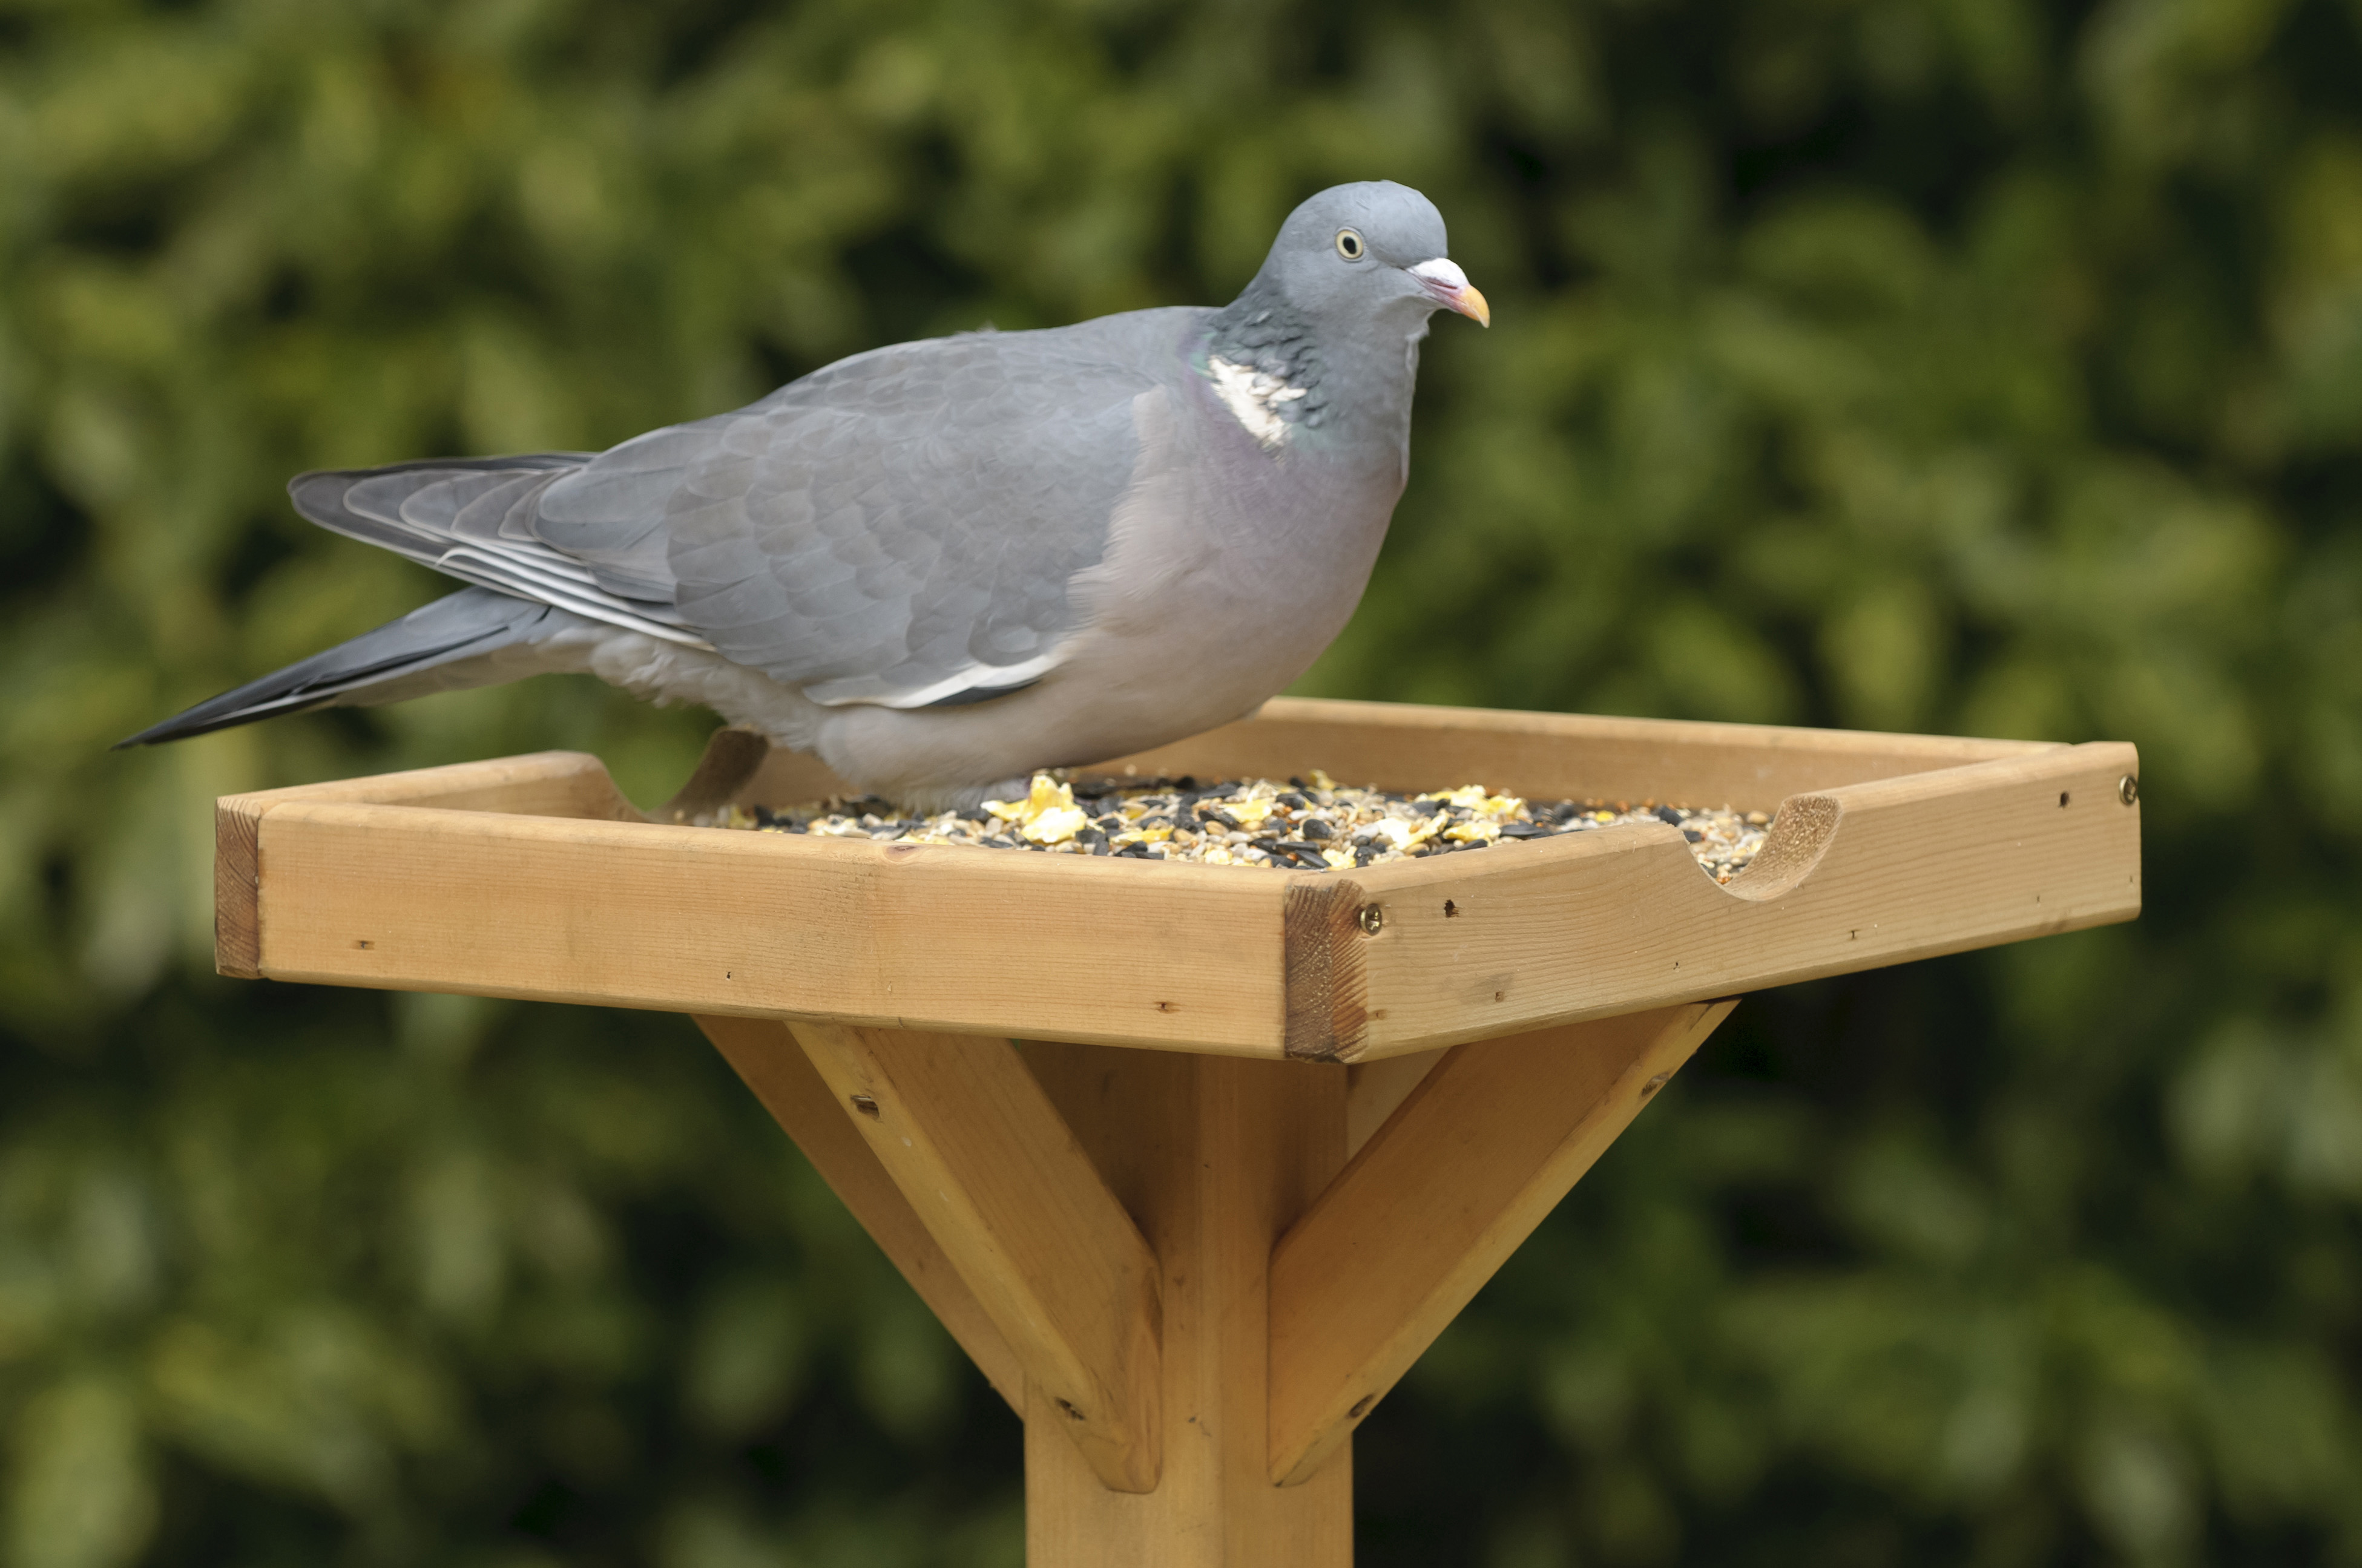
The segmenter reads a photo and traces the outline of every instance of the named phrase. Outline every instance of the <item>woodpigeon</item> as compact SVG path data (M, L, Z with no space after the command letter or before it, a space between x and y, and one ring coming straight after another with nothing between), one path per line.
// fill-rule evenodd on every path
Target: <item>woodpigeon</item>
M1153 308L1036 332L979 331L875 349L829 365L738 411L652 432L605 451L420 462L302 475L289 485L296 510L322 526L392 550L472 585L375 630L193 707L121 743L155 743L315 706L382 703L554 671L587 672L655 700L695 702L822 760L854 786L922 808L970 806L1043 768L1090 762L1161 744L1244 716L1300 674L1341 629L1360 598L1403 485L1418 346L1439 307L1489 323L1488 304L1447 255L1442 217L1417 190L1381 181L1324 190L1288 215L1257 275L1227 308Z

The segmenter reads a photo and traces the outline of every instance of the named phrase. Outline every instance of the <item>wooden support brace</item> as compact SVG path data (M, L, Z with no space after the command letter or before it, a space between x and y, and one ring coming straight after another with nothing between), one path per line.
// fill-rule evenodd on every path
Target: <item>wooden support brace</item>
M1270 1280L1272 1476L1284 1486L1309 1479L1662 1085L1737 1003L1724 1001L1685 1004L1452 1047L1418 1084L1275 1248Z
M1028 1409L1051 1409L1100 1483L1114 1492L1142 1493L1155 1489L1161 1470L1159 1276L1157 1259L1009 1040L800 1022L789 1025L819 1074L1007 1344L1026 1377Z
M1351 1568L1352 1528L1351 1452L1346 1444L1304 1486L1275 1486L1267 1451L1269 1344L1267 1277L1274 1243L1344 1165L1345 1068L1031 1041L1023 1048L1037 1079L1154 1247L1163 1267L1163 1472L1154 1493L1129 1496L1101 1486L1060 1432L1061 1419L1037 1399L1026 1414L1027 1566L1035 1568Z
M1024 1407L1024 1372L1009 1344L848 1116L845 1108L820 1076L786 1025L775 1020L701 1015L694 1020L997 1390L1021 1416Z

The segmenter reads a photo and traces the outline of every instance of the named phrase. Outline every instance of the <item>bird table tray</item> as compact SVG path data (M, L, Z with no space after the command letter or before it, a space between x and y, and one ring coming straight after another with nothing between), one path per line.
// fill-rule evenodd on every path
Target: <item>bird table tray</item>
M1351 1431L1747 990L2131 918L2140 910L2136 752L2123 743L2067 745L1282 699L1238 724L1078 773L1227 779L1309 773L1397 791L1481 784L1530 798L1654 800L1777 812L1755 859L1725 885L1704 873L1680 829L1655 820L1376 865L1303 872L693 827L724 806L788 804L846 792L819 763L723 729L679 797L647 816L623 798L595 757L556 752L223 798L217 812L217 965L230 976L664 1009L691 1014L1026 1422L1029 1561L1040 1568L1121 1563L1337 1568L1351 1562Z

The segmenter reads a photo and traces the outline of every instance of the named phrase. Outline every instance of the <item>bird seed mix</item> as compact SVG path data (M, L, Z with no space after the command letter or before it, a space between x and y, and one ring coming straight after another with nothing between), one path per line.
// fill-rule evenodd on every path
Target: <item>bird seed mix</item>
M1625 801L1543 802L1489 793L1482 784L1417 795L1344 787L1316 769L1309 778L1201 784L1192 777L1134 780L1093 776L1068 782L1036 773L1026 797L985 802L977 813L908 816L878 798L833 799L790 809L732 806L697 819L697 825L890 842L976 844L1000 849L1318 871L1367 866L1598 828L1652 817L1680 829L1707 873L1725 884L1747 866L1763 844L1772 819L1769 814Z

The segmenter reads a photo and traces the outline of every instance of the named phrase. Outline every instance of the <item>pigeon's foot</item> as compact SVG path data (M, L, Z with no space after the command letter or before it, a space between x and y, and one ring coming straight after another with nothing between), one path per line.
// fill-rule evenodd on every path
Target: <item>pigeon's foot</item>
M1009 778L983 785L915 785L879 792L915 815L930 816L950 811L973 816L986 800L1024 799L1030 786L1031 774Z

